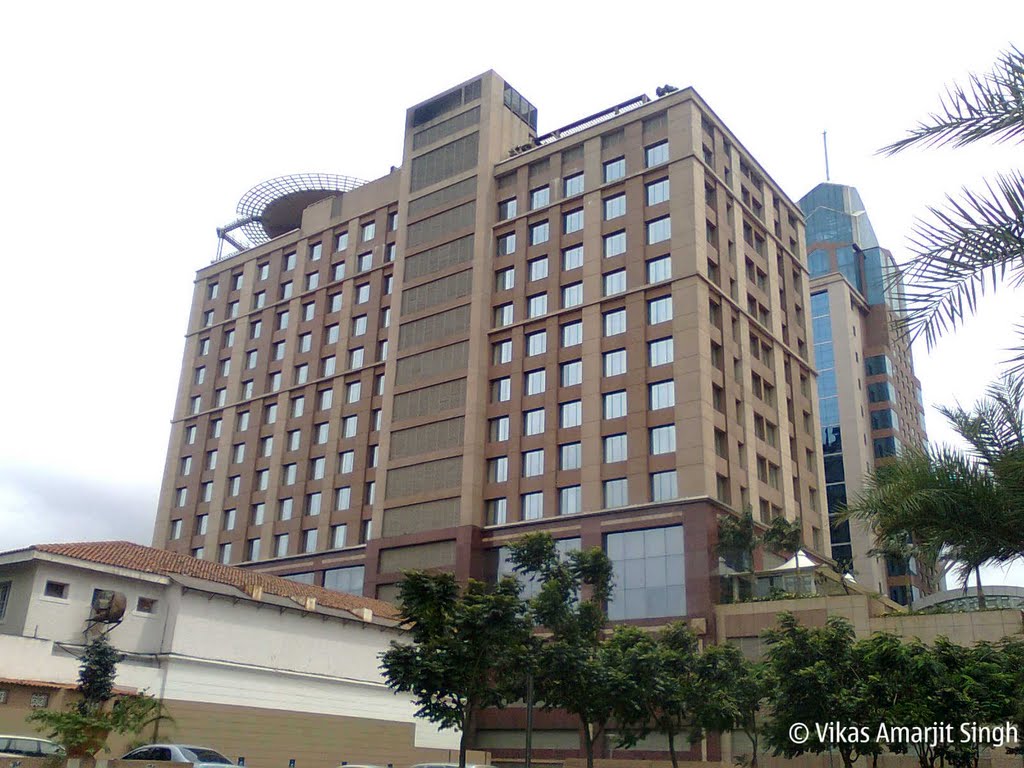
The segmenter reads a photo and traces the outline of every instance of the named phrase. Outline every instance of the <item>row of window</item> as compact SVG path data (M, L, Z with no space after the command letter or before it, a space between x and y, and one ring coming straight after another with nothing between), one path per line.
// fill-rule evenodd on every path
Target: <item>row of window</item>
M653 168L669 161L669 145L667 140L645 147L644 154L645 168ZM619 157L603 163L602 174L603 183L610 183L626 177L626 164L625 157ZM563 198L571 198L582 194L585 190L585 174L581 172L562 178L562 188ZM551 184L546 184L531 189L528 194L529 210L535 210L549 205L551 201ZM515 217L518 213L517 198L509 198L498 202L498 219L503 220Z
M298 536L299 546L298 552L291 552L292 534L284 533L273 535L271 557L285 557L292 554L309 554L317 551L319 534L318 529L312 528L300 531ZM347 524L340 524L329 527L328 533L331 550L346 547L347 531ZM244 561L259 561L262 557L262 541L259 537L245 540ZM233 542L219 543L217 550L217 562L229 564L236 560ZM360 544L364 543L370 536L371 520L363 521ZM203 545L191 549L189 554L198 559L205 559L206 549Z
M645 222L645 241L647 245L655 245L671 239L671 217L667 215ZM608 259L626 252L626 229L603 235L603 254ZM547 220L529 225L528 231L528 246L538 246L547 243L550 238L550 224ZM517 246L517 236L515 231L496 237L497 256L502 257L514 254ZM570 234L582 230L584 218L583 208L563 215L563 233ZM617 201L610 210L622 210L616 216L625 214L625 197L621 196L621 206ZM609 210L606 200L606 215Z
M671 256L665 256L647 261L647 276L649 285L671 279ZM627 273L624 268L603 274L603 296L608 297L623 293L627 290ZM577 282L561 287L561 295L560 309L569 309L582 305L584 301L583 282ZM549 296L547 292L543 292L526 296L526 311L527 319L534 319L549 313ZM515 323L515 305L511 302L495 306L493 320L495 327L505 327ZM514 269L510 268L505 270L499 270L496 275L499 290L505 290L514 286ZM671 302L667 302L661 306L671 312Z
M638 503L670 501L679 498L676 469L667 471L650 473L648 492L643 498L631 498L628 478L614 478L602 482L603 509L619 508ZM522 493L519 498L519 517L513 517L507 496L488 499L485 503L486 525L500 525L518 520L525 521L541 519L545 516L545 496L542 491ZM577 514L584 511L582 503L582 485L571 485L557 488L557 515Z

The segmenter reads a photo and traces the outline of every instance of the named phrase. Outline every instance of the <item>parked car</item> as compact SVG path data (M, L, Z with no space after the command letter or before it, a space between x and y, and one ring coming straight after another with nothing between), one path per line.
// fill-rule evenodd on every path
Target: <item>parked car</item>
M458 763L427 763L423 764L417 764L412 766L411 768L459 768ZM495 768L494 766L486 764L471 764L467 763L465 768Z
M191 763L197 768L208 768L221 767L225 765L233 765L232 761L215 750L205 747L174 744L155 744L143 746L129 752L120 759L125 760L156 762L178 762Z
M47 757L53 755L64 755L64 748L52 741L34 736L22 736L0 735L0 757Z

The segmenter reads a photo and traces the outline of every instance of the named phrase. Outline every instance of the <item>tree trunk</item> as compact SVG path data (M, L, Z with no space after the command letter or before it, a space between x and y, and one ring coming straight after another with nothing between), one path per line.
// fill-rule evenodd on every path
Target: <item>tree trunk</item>
M853 768L854 760L852 756L852 749L844 749L840 748L840 754L845 768Z
M459 750L459 768L465 768L466 764L466 755L472 736L472 732L475 725L475 706L471 703L466 706L464 714L462 731L460 739Z
M975 573L977 585L978 610L986 610L987 607L986 600L982 584L980 572L980 567L975 567Z
M754 600L757 596L757 578L755 570L754 557L755 553L753 547L747 552L750 571L750 594L749 599Z
M589 724L581 721L585 753L587 768L593 768L594 764L593 743L593 739Z
M673 768L679 768L677 755L675 747L674 734L670 728L667 733L670 756Z
M752 746L752 753L751 757L750 768L758 768L758 740L757 731L748 732L747 735L751 742Z

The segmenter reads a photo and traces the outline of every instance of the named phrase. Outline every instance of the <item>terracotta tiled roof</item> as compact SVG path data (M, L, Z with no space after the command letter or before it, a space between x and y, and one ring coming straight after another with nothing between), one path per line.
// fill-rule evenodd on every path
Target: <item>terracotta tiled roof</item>
M309 597L315 598L318 606L349 611L356 611L367 607L374 615L396 620L400 614L394 605L374 599L351 595L259 572L221 564L155 548L124 541L91 542L36 545L30 549L105 565L120 567L151 574L180 575L232 586L250 593L255 586L261 588L263 593L289 598L303 599Z
M77 683L46 681L22 679L4 678L0 678L0 686L16 686L34 688L73 690L79 687ZM126 695L138 693L138 689L119 686L114 686L113 691L115 694Z

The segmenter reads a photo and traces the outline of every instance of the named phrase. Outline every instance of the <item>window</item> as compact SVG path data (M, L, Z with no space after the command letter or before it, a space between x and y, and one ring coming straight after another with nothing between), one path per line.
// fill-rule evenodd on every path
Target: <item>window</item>
M628 457L628 443L626 434L618 434L603 437L603 461L607 463L625 462Z
M627 368L627 357L625 349L620 349L607 352L603 354L604 377L608 377L626 374Z
M613 233L604 236L603 241L603 253L605 258L610 258L625 253L626 249L626 235L625 230Z
M197 429L195 425L191 425L186 428L184 433L185 443L189 445L194 444L196 435Z
M567 285L562 288L562 308L569 308L577 306L583 303L583 282L579 282Z
M366 242L374 239L375 235L375 222L371 221L361 225L361 241Z
M609 198L604 199L604 220L610 220L625 215L626 211L626 198L624 194L620 194Z
M614 419L624 417L627 411L627 401L626 392L625 390L603 394L603 410L605 419Z
M274 542L275 546L274 549L276 557L283 557L287 556L288 552L289 534L285 533L274 536Z
M670 424L650 429L650 453L653 455L658 455L675 452L676 448L675 429L675 424Z
M579 427L582 423L582 402L579 400L559 404L559 426L562 428L572 428Z
M566 387L575 386L582 383L582 363L580 360L566 361L560 365L560 378L561 386Z
M350 404L358 402L361 396L361 381L355 381L346 384L346 402Z
M563 258L562 269L566 271L582 267L583 263L583 245L577 245L563 250L562 254Z
M577 195L582 194L584 190L584 174L580 173L564 179L564 197L568 198Z
M492 344L492 362L497 365L509 363L512 359L513 351L513 345L511 339L506 339Z
M523 467L522 471L524 477L534 477L544 475L544 449L528 451L523 452Z
M307 383L308 379L308 374L309 368L308 364L301 364L294 367L294 384L299 385Z
M359 315L361 316L354 317L352 321L352 336L358 336L364 335L367 331L367 315Z
M325 457L315 457L310 462L310 478L314 480L323 479L325 475L326 461Z
M282 261L282 271L290 271L294 269L296 262L296 253L292 252L284 255Z
M492 402L505 402L511 400L511 380L508 376L491 381L491 398Z
M499 202L498 207L498 220L506 220L515 217L517 214L517 202L515 197Z
M358 418L356 415L343 417L342 424L342 438L351 438L357 434Z
M669 240L671 236L671 224L670 217L666 216L646 223L646 228L647 244L652 245Z
M304 412L304 397L300 396L292 399L291 404L291 418L298 418L302 416Z
M260 559L260 538L257 538L247 540L247 555L246 557L247 561L255 561Z
M256 489L260 491L266 491L269 485L269 470L267 469L256 470L255 476L256 482Z
M560 515L579 514L582 510L582 500L581 485L564 487L559 489L559 506L558 511Z
M381 311L380 328L387 328L390 326L391 312L391 307L384 307Z
M293 294L293 281L287 281L280 286L280 298L283 300L290 299Z
M278 511L278 519L281 521L286 521L291 519L293 514L293 498L287 498L279 500Z
M49 703L50 694L46 692L33 692L30 697L30 705L32 709L43 709L48 707Z
M649 409L653 411L665 408L673 407L675 405L674 388L674 380L665 381L653 383L649 385Z
M656 205L670 200L670 194L669 179L666 178L646 184L646 201L648 206Z
M538 317L547 313L547 293L531 295L527 300L528 306L528 318L533 318Z
M545 428L545 409L528 410L524 414L524 436L530 436L537 435L543 433Z
M671 296L666 296L648 301L648 324L653 325L671 320L673 316Z
M561 326L562 347L569 347L581 344L583 339L583 326L582 321L575 321Z
M262 281L268 279L269 275L269 270L270 266L269 263L263 263L258 265L257 270L257 280Z
M289 325L289 311L285 310L277 314L277 324L278 330L286 330Z
M196 395L192 397L190 401L190 413L194 415L201 411L201 396Z
M316 289L319 285L319 273L315 272L306 275L305 284L305 288L307 291ZM312 318L306 318L307 320Z
M361 347L349 350L349 368L353 369L362 367L364 363L364 348Z
M500 457L492 458L487 461L487 478L489 482L506 482L508 479L508 459L506 455Z
M677 498L678 496L677 471L673 470L651 473L651 500L654 502L665 501Z
M544 221L529 226L529 245L534 246L542 244L549 240L550 232L549 221Z
M627 506L629 502L628 493L628 481L625 477L603 481L604 508L609 509Z
M336 549L345 547L347 532L347 525L345 524L332 525L330 529L331 541L331 547Z
M219 293L219 284L216 282L210 282L207 287L207 292L208 300L212 300L217 298Z
M69 585L65 583L49 580L45 583L43 593L45 597L56 599L64 600L68 599L69 589Z
M158 601L157 599L139 596L137 599L135 611L138 613L149 614L155 614L157 609ZM0 618L2 618L2 613L0 613Z
M584 212L582 208L563 214L563 232L566 234L571 234L583 229L584 223Z
M397 212L389 212L387 215L387 231L397 231L398 216Z
M547 351L546 336L546 331L540 331L526 335L527 356L533 356L542 354Z
M349 235L348 231L339 233L335 237L335 251L340 252L347 249L349 240Z
M621 269L603 275L603 286L604 296L610 296L626 291L626 269Z
M319 410L327 410L331 408L333 401L333 389L327 389L319 391Z
M187 488L184 487L176 489L175 506L180 508L185 506L187 501Z
M550 187L547 185L534 189L530 191L530 209L533 210L548 205L550 201Z
M515 232L502 235L497 238L497 255L500 256L510 255L516 250L516 236Z
M581 442L575 442L559 445L559 469L565 471L581 469Z
M605 540L606 551L613 566L613 589L608 605L608 618L614 620L634 619L686 615L684 579L683 526L667 527L608 534Z
M663 141L645 148L645 167L649 168L663 163L668 162L669 157L668 152L669 147L667 141Z
M201 502L210 502L212 498L213 483L212 482L205 482L201 484Z
M316 551L317 533L317 529L308 529L303 531L303 553L310 553Z
M608 183L624 177L626 173L625 157L621 157L605 162L603 166L603 174L604 182Z
M515 269L511 267L499 270L495 274L495 289L498 291L509 290L513 288L515 284Z
M356 287L356 293L355 304L363 304L369 302L370 298L370 284L363 284Z
M349 509L351 504L351 488L347 486L336 489L336 502L335 506L336 510L341 511Z
M343 305L343 299L341 293L337 293L330 296L330 308L329 310L331 313L340 311Z
M534 281L546 278L548 275L548 258L545 256L528 262L528 277L529 281Z
M661 256L655 259L650 259L647 263L647 283L659 283L672 278L672 256Z
M210 338L205 338L199 341L198 356L204 356L209 353L210 345Z
M218 561L222 564L229 564L231 559L231 542L219 544L218 551Z
M502 442L509 440L509 434L510 420L508 416L501 416L489 420L489 434L491 442Z
M498 498L496 499L487 500L486 505L486 517L488 525L499 525L507 522L507 498Z
M372 265L372 252L367 252L356 256L356 266L357 272L365 272L371 269Z
M662 339L648 342L649 360L649 365L653 367L673 362L673 339L670 337Z
M522 520L529 520L538 519L543 517L543 494L539 492L522 494L521 498L522 516Z
M237 509L229 509L224 511L222 518L222 530L226 531L230 531L234 529L236 520L237 513Z
M199 385L203 384L205 380L205 373L206 369L205 366L200 366L195 369L194 376L194 384Z
M525 377L525 390L524 394L527 396L539 394L545 392L546 378L544 369L537 370L526 372Z
M514 322L514 305L510 303L497 306L494 311L494 325L497 327L504 327L510 325Z
M282 468L282 484L286 486L294 485L297 480L297 465L294 463L284 464Z

